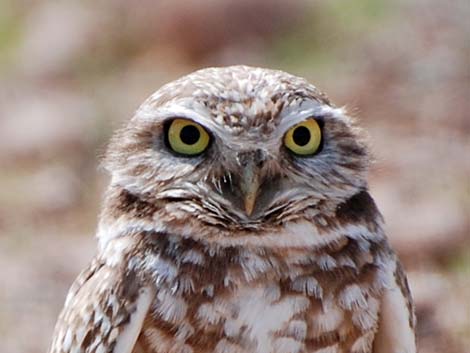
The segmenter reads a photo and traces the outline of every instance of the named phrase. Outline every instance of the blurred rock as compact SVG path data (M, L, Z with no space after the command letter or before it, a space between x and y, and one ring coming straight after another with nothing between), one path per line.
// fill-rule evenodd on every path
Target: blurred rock
M353 100L360 110L362 118L374 120L394 119L394 123L409 126L413 125L422 128L429 128L435 123L461 131L470 132L470 120L467 115L470 108L469 92L470 88L469 81L470 74L468 60L470 47L466 44L470 35L470 22L466 20L470 12L467 0L457 0L450 6L446 3L434 1L432 6L428 1L410 1L402 1L390 18L401 22L399 26L383 26L380 30L368 32L361 42L362 47L351 52L354 57L348 57L348 63L354 63L349 71L350 79L355 82L348 87L348 98Z
M97 122L94 118L93 108L88 101L76 93L47 90L23 89L19 92L9 92L0 98L0 160L5 161L14 158L29 157L37 157L43 155L49 155L54 152L64 153L68 149L73 155L74 149L86 146L94 141L96 137L96 128Z
M129 36L143 39L142 45L149 47L156 46L170 47L174 48L190 62L201 63L217 54L223 48L236 46L240 48L246 44L249 49L251 44L261 38L263 43L268 41L299 18L306 6L307 1L287 2L280 0L260 0L256 1L246 0L205 0L201 1L191 0L182 2L167 0L159 1L143 0L137 7L134 2L120 1L121 18L125 25ZM132 16L122 16L123 13L132 13Z
M470 161L464 157L470 149L470 142L458 134L449 142L449 132L438 131L431 135L421 132L419 138L403 129L390 128L380 125L370 131L373 147L377 161L373 167L371 189L385 217L388 235L399 253L411 262L418 263L420 258L433 258L445 261L460 246L470 243L469 233L470 229L470 195L468 191L470 180Z
M470 333L470 306L467 300L462 298L470 293L469 291L470 281L468 278L460 284L461 288L455 286L455 278L451 278L447 275L427 269L419 272L415 271L408 271L408 278L410 287L415 303L418 323L417 327L417 331L419 339L418 343L420 350L429 353L438 353L442 352L451 353L461 353L466 344L462 338L466 336ZM464 331L455 331L457 327Z
M46 351L50 344L51 335L56 319L63 304L68 289L79 272L89 261L95 251L95 240L91 234L93 229L89 229L90 234L77 234L64 229L59 232L49 229L36 229L32 237L18 239L19 234L3 234L0 238L0 267L6 270L2 274L3 281L7 284L0 287L0 302L9 304L2 306L0 312L0 331L2 338L0 345L2 352L38 353ZM25 335L30 339L19 339L18 333Z
M72 170L58 166L54 167L47 167L33 175L30 181L27 194L29 195L28 202L31 209L38 214L52 215L56 213L72 207L76 204L80 197L80 182L77 176Z
M77 59L86 53L91 54L91 50L96 42L98 28L97 13L80 2L62 1L60 2L40 2L35 5L36 10L30 12L25 24L24 37L18 54L21 71L28 76L42 76L63 74L70 71L73 65L77 63Z

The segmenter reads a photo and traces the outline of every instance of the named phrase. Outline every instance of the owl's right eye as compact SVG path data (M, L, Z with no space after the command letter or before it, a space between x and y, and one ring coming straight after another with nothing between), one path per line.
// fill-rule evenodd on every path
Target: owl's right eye
M308 119L294 126L288 130L284 138L284 143L287 148L296 155L305 156L313 155L317 152L321 145L322 134L320 126L318 122L314 119Z
M182 155L191 156L199 155L206 150L210 142L210 137L205 128L191 120L187 119L178 118L173 120L172 120L168 128L166 137L169 147L175 152Z

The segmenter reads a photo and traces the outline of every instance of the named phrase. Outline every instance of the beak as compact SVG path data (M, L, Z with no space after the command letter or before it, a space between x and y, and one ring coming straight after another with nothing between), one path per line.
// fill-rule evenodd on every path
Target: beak
M245 211L248 216L252 214L254 209L260 185L260 178L259 174L260 170L255 164L254 162L249 162L243 169L240 187L243 195Z

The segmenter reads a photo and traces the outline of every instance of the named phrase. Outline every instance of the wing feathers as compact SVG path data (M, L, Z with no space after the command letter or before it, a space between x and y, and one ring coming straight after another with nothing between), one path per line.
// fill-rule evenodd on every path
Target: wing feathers
M137 339L154 294L153 288L141 287L139 280L133 272L121 267L113 267L95 260L86 270L82 272L72 286L67 297L66 302L55 329L50 353L93 353L98 352L131 353Z
M373 353L416 353L415 326L415 321L411 298L406 278L400 264L397 265L390 288L385 289L381 302L381 306L379 326L374 342Z
M117 337L114 353L131 353L134 347L136 341L141 331L143 323L153 298L154 298L155 294L153 288L147 287L141 290L139 295L136 301L136 310L131 316L129 324L124 328L118 338Z

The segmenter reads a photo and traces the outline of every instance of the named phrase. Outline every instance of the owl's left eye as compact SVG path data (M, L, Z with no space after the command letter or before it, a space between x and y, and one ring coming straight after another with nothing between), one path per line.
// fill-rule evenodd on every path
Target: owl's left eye
M169 145L173 151L179 154L190 156L194 156L200 154L206 150L209 145L210 137L206 130L200 125L191 120L179 118L172 120L167 131L167 140Z
M292 152L298 155L305 156L312 155L316 153L320 147L321 143L322 136L321 129L319 124L314 118L308 119L294 126L288 130L284 137L284 143L287 148Z

